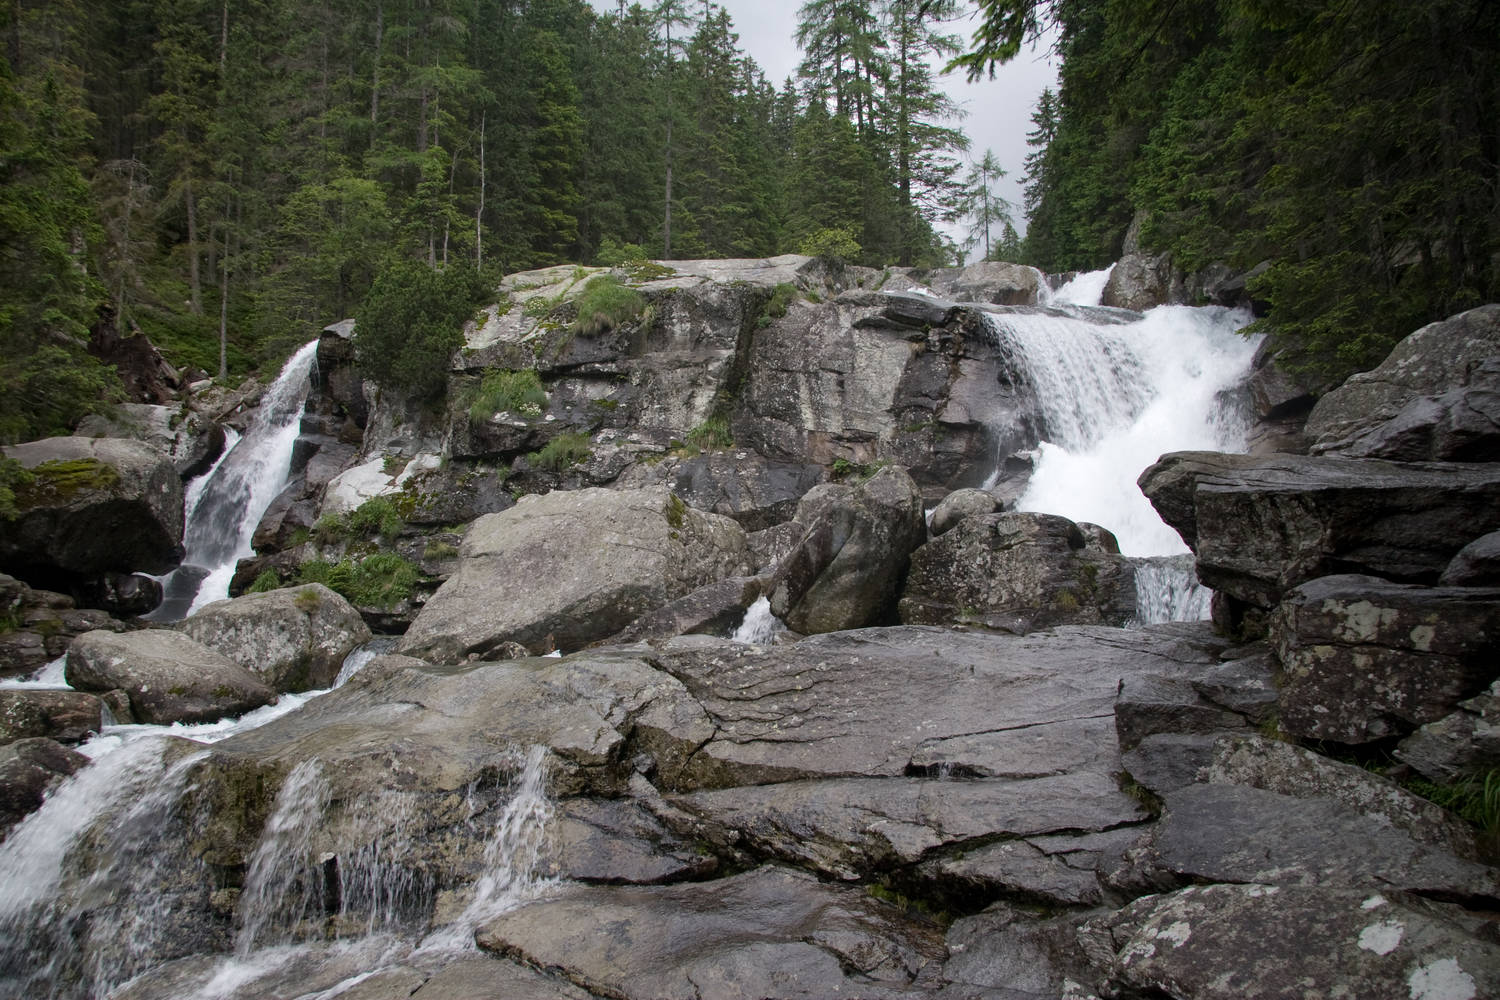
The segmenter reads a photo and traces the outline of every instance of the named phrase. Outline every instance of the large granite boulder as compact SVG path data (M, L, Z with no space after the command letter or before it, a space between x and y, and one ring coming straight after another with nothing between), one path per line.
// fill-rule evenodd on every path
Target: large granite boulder
M1119 553L1114 537L1101 529L1089 532L1060 515L1003 512L971 515L913 553L911 567L900 602L900 620L911 625L970 624L1022 633L1061 624L1122 624L1136 613L1136 594L1131 566Z
M181 631L198 642L240 664L277 692L290 692L331 687L348 653L371 638L371 632L357 610L338 594L319 583L244 596L207 605L181 624Z
M1279 684L1280 725L1296 737L1358 744L1405 733L1454 712L1461 701L1479 693L1500 675L1500 588L1455 588L1403 585L1360 574L1316 578L1289 591L1270 620L1270 638L1282 671Z
M1500 304L1489 304L1424 327L1402 340L1376 369L1351 376L1342 386L1322 397L1309 415L1306 428L1312 452L1384 458L1406 461L1445 460L1468 462L1500 462Z
M930 992L914 985L919 976L929 980L946 952L934 927L904 917L899 911L855 889L829 886L802 872L766 867L712 883L662 887L573 887L490 920L475 937L482 949L541 968L562 969L567 978L594 993L630 1000L720 1000L751 996L766 999L856 996L873 999L927 996Z
M519 642L539 653L554 647L572 650L613 634L644 614L705 584L745 571L747 555L744 531L730 519L690 508L666 488L635 491L581 490L526 497L512 509L482 517L471 526L462 545L459 567L426 604L399 645L398 651L446 663L479 658L503 642Z
M963 488L947 495L933 509L929 518L929 532L934 538L944 534L968 516L990 514L1000 509L1000 503L992 493L976 488Z
M998 261L982 261L959 268L946 268L915 274L937 293L951 300L999 305L1037 305L1045 284L1045 276L1034 267Z
M1500 992L1500 945L1476 933L1477 920L1460 908L1385 888L1242 884L1195 886L1168 894L1147 896L1089 924L1079 936L1082 949L1105 959L1104 996L1138 995L1181 1000L1304 1000L1309 997L1400 998L1404 1000L1477 1000Z
M1435 583L1455 554L1470 540L1500 527L1500 464L1399 463L1373 459L1284 455L1253 456L1200 452L1170 453L1142 473L1138 483L1160 515L1196 553L1198 578L1206 585L1256 608L1273 609L1287 590L1315 577L1340 573L1365 573L1405 582Z
M137 722L156 724L208 722L261 707L276 700L276 692L240 664L178 632L163 628L120 634L94 630L77 638L68 650L65 674L68 684L81 691L105 692L123 689L128 695L132 714Z
M80 743L102 728L102 703L96 695L80 691L38 688L0 688L0 745L30 738L45 738L62 743Z
M128 438L145 442L168 456L183 479L188 480L207 471L225 449L226 435L223 426L194 411L184 412L184 407L141 403L122 403L109 415L92 415L83 419L75 431L75 436L88 437Z
M806 533L777 569L768 589L772 612L795 631L808 635L877 624L893 605L910 554L926 535L921 496L911 477L901 467L887 466L859 485L826 484L809 491L798 504L795 521L808 527Z
M166 573L182 559L183 486L169 458L145 443L125 439L67 437L47 439L4 448L4 454L29 470L34 480L16 491L17 515L0 520L0 568L34 582L67 581L114 572Z
M1184 296L1181 276L1173 268L1170 255L1149 256L1142 253L1130 253L1123 256L1112 269L1100 299L1102 305L1141 311L1174 301L1181 301Z

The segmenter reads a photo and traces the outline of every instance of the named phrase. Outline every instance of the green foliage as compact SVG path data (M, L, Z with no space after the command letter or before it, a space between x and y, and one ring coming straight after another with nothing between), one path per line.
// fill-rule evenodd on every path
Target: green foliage
M1474 826L1495 846L1500 846L1500 769L1493 769L1482 774L1469 776L1450 784L1439 784L1420 779L1409 779L1402 784L1409 790L1451 811Z
M258 575L245 592L250 593L261 593L273 591L279 589L282 585L280 577L277 571L273 569L267 569Z
M428 401L440 397L446 389L450 359L463 343L463 328L484 292L475 271L459 267L437 270L420 263L401 261L387 266L377 277L357 316L355 343L357 361L363 371L381 385Z
M1253 329L1269 334L1292 366L1330 383L1378 363L1397 340L1426 323L1500 297L1500 218L1492 210L1500 169L1488 123L1500 116L1500 8L1474 0L1436 0L1415 20L1388 6L1242 4L1233 0L1097 4L1028 0L981 0L982 27L964 64L974 73L1010 56L1048 19L1056 23L1063 62L1060 92L1042 94L1027 162L1025 260L1050 270L1098 268L1119 256L1128 225L1139 218L1144 249L1171 252L1178 266L1190 269L1221 261L1241 271L1260 268L1249 289L1266 310Z
M378 537L389 540L398 536L405 526L398 501L388 496L376 496L365 501L357 508L344 514L327 513L320 517L314 526L314 533L323 541L329 543Z
M794 284L783 282L776 285L773 289L770 297L763 308L756 324L761 327L769 326L775 319L780 319L786 315L792 303L796 301L799 296L799 291Z
M645 248L633 243L619 243L612 237L606 236L601 242L595 256L596 263L602 266L615 267L644 263L649 259Z
M394 499L386 496L376 496L365 501L347 516L347 525L349 532L358 537L370 537L377 535L387 540L394 539L405 526Z
M343 596L358 607L389 608L410 597L421 577L420 568L395 553L377 553L361 559L345 559L335 564L320 560L304 562L299 568L297 583L321 583Z
M603 333L641 316L646 311L646 300L640 293L622 284L611 274L593 276L585 285L575 301L578 315L571 328L573 332L588 335Z
M20 512L16 502L16 494L18 490L24 491L34 480L33 475L17 461L0 455L0 518L12 519Z
M822 228L806 237L801 243L798 249L801 254L833 260L856 260L860 257L861 249L856 237L848 228Z
M547 402L547 395L535 370L523 369L518 371L504 370L489 370L484 376L468 412L473 421L483 421L500 412L512 412L531 417L540 416Z
M557 473L572 465L586 461L592 456L590 437L583 433L565 432L552 439L541 450L527 454L528 461L533 465Z
M734 447L734 441L727 417L721 416L712 416L703 423L690 430L686 435L686 443L693 448L702 451Z

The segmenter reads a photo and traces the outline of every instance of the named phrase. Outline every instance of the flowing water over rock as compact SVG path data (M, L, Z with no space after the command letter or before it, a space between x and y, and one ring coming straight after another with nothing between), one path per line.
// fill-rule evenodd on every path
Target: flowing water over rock
M237 561L255 554L250 540L261 515L286 484L288 470L310 384L309 378L316 362L317 341L310 342L293 355L274 384L267 391L253 421L243 437L231 442L214 468L193 484L186 501L185 554L183 564L164 579L164 601L148 618L155 621L178 621L209 602L225 598Z
M1042 424L1034 474L1017 507L1022 510L1060 514L1071 520L1099 524L1116 534L1122 554L1134 557L1175 556L1189 551L1175 531L1163 523L1136 484L1137 477L1163 453L1180 450L1244 451L1249 421L1244 409L1236 404L1235 390L1249 368L1258 340L1238 334L1251 318L1247 311L1210 307L1161 306L1142 314L1096 305L1108 271L1081 275L1057 291L1043 307L1001 309L985 314L992 336L1017 359L1035 393ZM1142 623L1207 616L1207 593L1193 581L1190 564L1156 563L1145 566L1145 588L1139 616Z

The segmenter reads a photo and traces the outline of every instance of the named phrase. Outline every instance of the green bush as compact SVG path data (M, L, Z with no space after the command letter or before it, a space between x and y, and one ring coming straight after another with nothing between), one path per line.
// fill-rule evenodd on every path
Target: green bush
M320 559L306 562L299 567L298 583L321 583L343 596L356 606L388 608L408 598L421 578L420 568L395 553L377 553L361 560L345 559L334 565Z
M734 441L727 417L721 416L714 416L689 431L686 436L686 444L700 451L733 447Z
M359 537L370 537L376 535L389 540L395 538L405 525L394 501L387 496L376 496L367 500L348 515L347 523L350 532Z
M593 335L605 332L640 316L646 309L646 300L639 292L624 285L612 275L598 275L588 280L576 300L577 317L572 326L572 332Z
M596 261L600 266L615 267L629 264L645 262L648 258L646 250L633 242L618 243L611 237L606 236L602 240L596 255Z
M860 245L851 230L844 228L825 228L812 233L804 239L799 247L799 252L806 255L833 260L857 260L862 252Z
M246 589L245 593L262 593L277 590L282 586L279 574L273 569L267 569L258 575L251 585Z
M589 437L585 434L568 432L561 434L550 441L539 451L528 454L527 459L535 466L558 472L572 465L585 461L592 456Z
M459 266L436 270L417 262L399 261L386 266L377 276L356 317L355 351L360 369L381 386L425 400L439 399L446 390L450 357L464 344L463 329L486 290L476 271Z
M547 402L547 396L536 370L524 369L519 371L491 370L484 375L469 411L472 420L483 421L497 413L507 411L535 417L540 415Z

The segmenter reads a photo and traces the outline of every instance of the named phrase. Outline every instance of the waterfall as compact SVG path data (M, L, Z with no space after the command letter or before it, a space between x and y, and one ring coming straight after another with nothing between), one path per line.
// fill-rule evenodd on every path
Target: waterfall
M254 555L251 539L262 515L285 485L316 358L317 340L304 345L286 364L277 380L266 392L248 430L229 447L214 468L193 484L185 503L184 563L164 578L164 602L147 617L153 621L178 621L209 602L225 598L238 560Z
M184 755L169 764L164 759L165 739L136 739L68 779L0 845L0 989L0 996L44 995L56 992L59 979L79 975L97 997L155 960L170 926L162 917L168 906L165 872L183 862L184 847L173 820L191 769L203 754ZM91 853L91 874L80 874L68 862L76 849Z
M554 809L546 790L547 747L537 745L530 748L512 794L501 813L486 846L483 873L473 886L470 900L461 915L449 925L430 935L421 943L421 951L471 950L474 931L483 923L535 897L548 882L539 877L538 869Z
M777 634L785 629L783 623L772 613L769 599L762 595L748 608L741 624L731 637L732 641L750 644L764 645L772 642Z
M1248 371L1257 341L1237 332L1251 320L1247 311L1215 307L1161 306L1142 314L1094 305L1108 272L1096 272L1075 278L1040 307L1000 307L986 313L986 323L997 345L1018 361L1034 393L1042 430L1034 471L1017 507L1101 525L1117 535L1123 555L1139 557L1179 555L1188 551L1175 531L1163 523L1135 483L1139 475L1163 453L1181 450L1243 451L1249 424L1245 414L1232 404L1233 391ZM1196 584L1180 563L1162 563L1146 570L1148 588L1156 588L1139 616L1144 623L1163 613L1200 617L1207 612L1202 594L1191 596Z
M332 793L316 758L298 764L288 775L279 790L273 808L249 862L244 886L236 907L236 954L244 959L275 931L277 944L291 941L298 922L321 902L321 879L309 863L314 835L321 824Z

